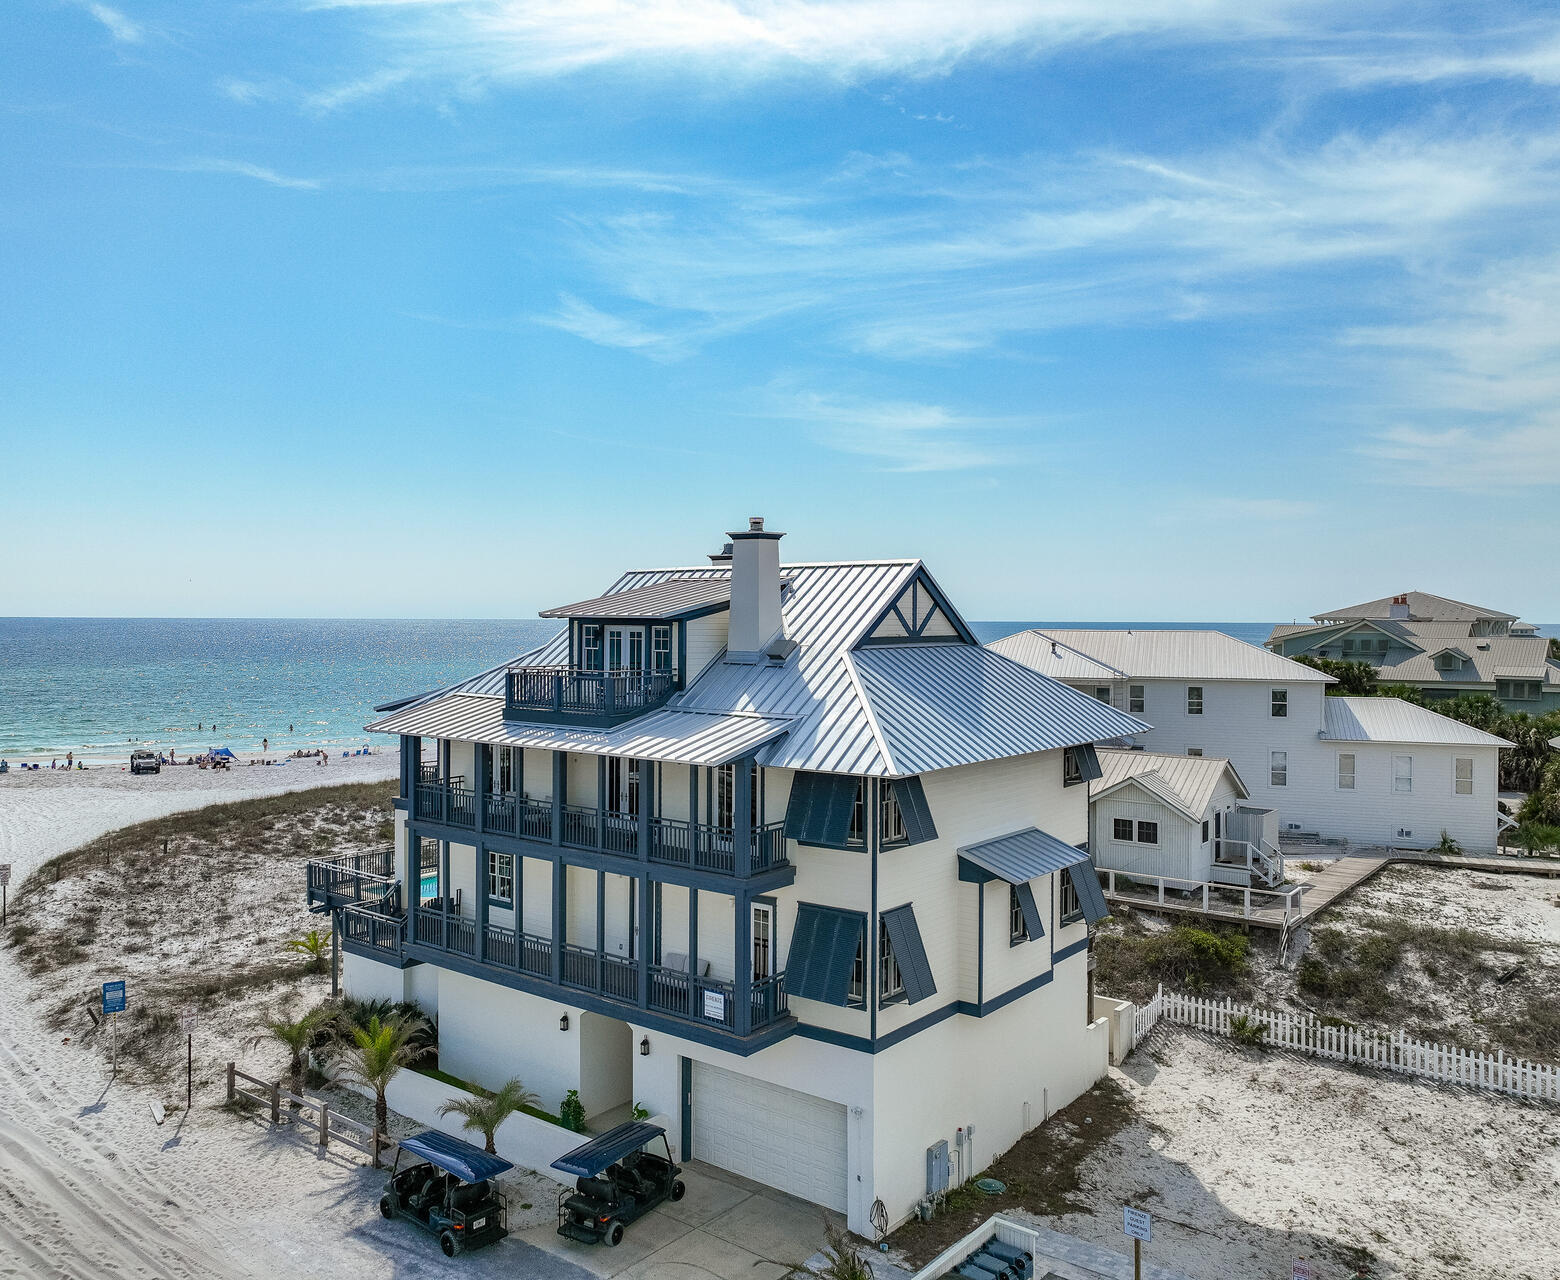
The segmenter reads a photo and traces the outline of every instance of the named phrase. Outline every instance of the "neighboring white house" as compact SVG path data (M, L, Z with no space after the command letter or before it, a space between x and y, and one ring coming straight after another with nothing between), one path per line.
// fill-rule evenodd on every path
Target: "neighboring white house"
M1136 875L1161 876L1183 881L1241 886L1276 885L1284 880L1283 859L1277 847L1277 818L1274 811L1246 804L1250 792L1229 760L1117 748L1098 751L1102 775L1090 784L1091 820L1090 852L1097 867Z
M339 913L351 993L413 999L438 1016L441 1069L487 1087L517 1075L553 1109L571 1088L600 1125L639 1105L681 1119L669 1137L677 1151L838 1210L864 1235L880 1200L891 1225L904 1220L928 1191L928 1168L978 1169L1105 1072L1106 1026L1089 1018L1088 930L1106 907L1086 851L1095 742L1142 730L1142 722L982 647L919 560L780 565L777 535L756 520L706 566L629 572L601 596L548 612L566 624L554 642L462 684L386 706L372 729L402 737L392 890L378 909L349 906L368 882L347 863L311 869L310 903Z
M1149 722L1153 727L1127 739L1157 752L1226 757L1237 768L1255 806L1277 810L1281 834L1304 832L1358 843L1424 847L1438 843L1443 829L1470 851L1492 852L1498 843L1498 751L1509 742L1398 699L1328 697L1324 691L1334 680L1318 671L1216 631L1034 630L993 642L992 648Z

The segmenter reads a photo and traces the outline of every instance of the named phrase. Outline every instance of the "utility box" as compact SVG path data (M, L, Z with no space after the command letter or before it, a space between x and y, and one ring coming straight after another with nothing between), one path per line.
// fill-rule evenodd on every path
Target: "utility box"
M927 1186L926 1191L927 1196L936 1196L946 1194L949 1188L950 1169L948 1140L940 1140L927 1149L926 1154Z

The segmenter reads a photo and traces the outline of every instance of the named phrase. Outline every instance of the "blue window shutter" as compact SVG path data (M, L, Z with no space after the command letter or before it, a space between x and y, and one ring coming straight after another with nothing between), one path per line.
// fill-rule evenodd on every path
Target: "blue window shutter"
M1091 744L1082 744L1072 748L1075 752L1083 782L1087 782L1100 779L1102 775L1102 771L1095 746Z
M1027 882L1014 886L1029 940L1035 940L1044 937L1044 929L1031 884Z
M792 934L785 972L787 991L794 996L842 1006L847 1004L851 973L865 926L865 915L805 903L800 905Z
M882 922L888 933L895 959L898 963L908 1003L913 1004L934 994L936 988L912 906L908 904L882 913Z
M785 835L803 844L840 849L846 848L851 815L861 780L853 776L804 772L799 772L794 776L785 822Z
M908 844L915 844L938 839L938 834L929 811L920 777L912 776L883 784L890 787L903 819Z
M1095 867L1091 859L1086 859L1068 869L1084 916L1092 924L1106 918L1110 912L1099 883Z

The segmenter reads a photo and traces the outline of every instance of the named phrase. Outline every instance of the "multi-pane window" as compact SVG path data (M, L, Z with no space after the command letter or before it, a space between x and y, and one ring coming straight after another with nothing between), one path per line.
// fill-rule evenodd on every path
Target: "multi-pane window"
M847 843L856 844L864 844L866 839L865 812L865 799L866 781L861 779L858 783L853 802L850 821L847 833Z
M1067 923L1082 916L1081 904L1069 870L1063 870L1059 877L1059 909L1062 921Z
M1204 750L1200 747L1188 747L1186 752L1189 757L1199 758L1204 755Z
M494 767L494 747L490 744L479 744L477 748L481 758L483 774L487 780L487 786L490 792L495 789L496 777Z
M1499 680L1496 685L1499 698L1510 700L1532 701L1540 699L1542 695L1542 682L1517 680Z
M1393 760L1393 791L1400 793L1411 793L1413 789L1413 757L1409 755L1394 755Z
M735 800L735 777L736 763L715 767L715 809L714 820L717 827L728 828L734 826ZM753 764L751 770L749 821L757 826L761 802L759 769ZM637 771L634 779L637 790Z
M498 764L498 789L500 793L509 794L515 790L515 748L504 747L499 749Z
M903 814L893 790L892 784L885 782L880 784L880 800L881 842L884 846L906 842L908 838L904 822Z
M1157 845L1159 841L1159 824L1155 821L1138 820L1137 825L1137 839L1138 843Z
M1128 709L1130 713L1137 714L1143 713L1145 709L1145 686L1141 684L1134 684L1129 686L1129 704Z
M581 628L581 665L584 670L598 671L603 670L602 627L598 624L583 624Z
M1072 748L1066 748L1063 752L1063 778L1064 786L1071 786L1081 783L1083 779L1081 764L1077 752Z
M672 668L672 628L668 625L656 625L651 628L652 646L652 669L658 672L670 672Z
M1205 844L1208 842L1210 834L1210 823L1205 819L1201 824L1201 842Z
M1270 756L1270 782L1272 786L1278 787L1287 786L1287 751L1271 751Z
M1271 693L1270 708L1270 716L1276 718L1282 718L1287 717L1288 705L1286 689L1273 689Z
M1010 885L1010 941L1016 943L1028 940L1029 936L1026 922L1019 898L1017 886Z
M1134 827L1132 819L1124 818L1114 818L1113 823L1113 838L1118 841L1131 842L1134 838Z
M1454 764L1454 792L1458 795L1472 795L1474 790L1473 777L1473 770L1474 762L1472 758L1456 758Z
M1356 779L1356 756L1352 753L1340 753L1337 758L1337 787L1341 790L1354 790Z
M488 896L491 901L505 905L512 905L514 889L514 868L513 855L488 851Z
M1111 689L1107 686L1099 686L1094 689L1094 695L1097 700L1107 704L1111 702Z
M1203 686L1188 686L1186 711L1188 715L1203 715Z
M894 954L887 926L880 922L879 927L879 1000L886 1002L904 995L904 986L901 972Z
M864 952L864 944L859 942L854 961L847 996L848 1003L859 1005L864 1003L866 962Z

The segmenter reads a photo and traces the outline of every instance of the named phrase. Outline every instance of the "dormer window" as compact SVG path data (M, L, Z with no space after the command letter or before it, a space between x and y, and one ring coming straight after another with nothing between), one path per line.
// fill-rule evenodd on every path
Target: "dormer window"
M587 623L581 625L581 668L588 671L599 671L603 669L603 652L602 625L594 623Z
M1456 654L1449 652L1443 652L1436 657L1436 668L1443 671L1460 670L1463 660Z
M652 653L652 669L659 672L670 672L672 668L672 627L666 623L651 627Z

